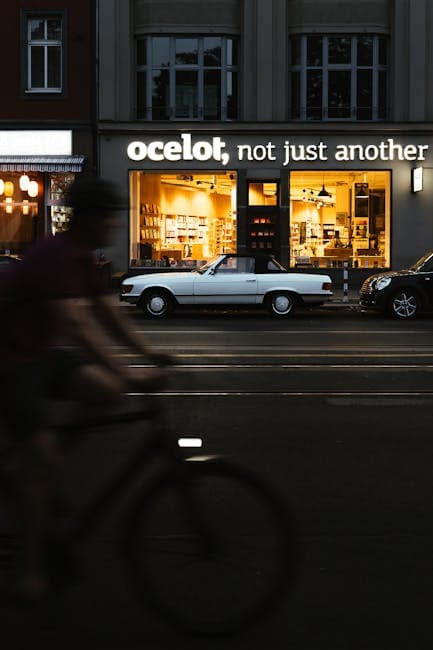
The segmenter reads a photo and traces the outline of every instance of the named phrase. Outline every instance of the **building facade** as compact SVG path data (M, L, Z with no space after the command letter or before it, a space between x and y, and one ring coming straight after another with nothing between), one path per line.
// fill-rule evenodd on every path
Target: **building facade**
M2 13L4 27L0 47L0 55L4 64L4 90L0 107L0 252L23 253L35 239L67 228L69 210L61 205L65 190L77 173L96 171L95 21L95 2L87 0L78 3L73 0L22 0L5 4Z
M428 44L433 25L433 3L423 0L218 0L98 0L98 154L100 174L119 183L129 193L130 207L122 216L124 226L111 254L115 270L137 270L165 265L190 266L221 252L271 251L284 265L299 269L324 268L336 276L346 260L360 279L374 269L408 266L433 245L433 87L429 82L433 71L433 51Z

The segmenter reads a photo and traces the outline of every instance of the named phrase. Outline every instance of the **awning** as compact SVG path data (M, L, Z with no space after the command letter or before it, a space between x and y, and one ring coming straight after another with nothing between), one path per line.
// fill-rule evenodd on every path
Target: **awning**
M82 172L85 156L70 156L66 155L62 156L22 156L18 155L14 156L8 156L0 155L0 171L7 172L23 172L27 171L34 172Z

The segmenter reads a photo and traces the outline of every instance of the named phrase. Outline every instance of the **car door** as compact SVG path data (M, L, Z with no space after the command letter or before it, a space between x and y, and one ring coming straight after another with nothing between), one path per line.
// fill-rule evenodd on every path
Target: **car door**
M226 255L212 270L205 275L196 278L194 285L194 299L195 304L255 304L257 300L257 279L254 270L254 265L255 261L254 257L239 257L235 255Z

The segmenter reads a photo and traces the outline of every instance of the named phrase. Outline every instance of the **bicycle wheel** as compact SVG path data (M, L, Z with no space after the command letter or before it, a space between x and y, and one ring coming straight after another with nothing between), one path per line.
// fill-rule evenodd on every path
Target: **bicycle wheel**
M137 593L175 625L190 633L213 636L232 634L240 630L274 607L291 584L294 566L294 533L286 508L276 494L252 473L221 460L205 462L188 461L186 472L175 471L161 479L137 501L126 530L127 558L129 570Z

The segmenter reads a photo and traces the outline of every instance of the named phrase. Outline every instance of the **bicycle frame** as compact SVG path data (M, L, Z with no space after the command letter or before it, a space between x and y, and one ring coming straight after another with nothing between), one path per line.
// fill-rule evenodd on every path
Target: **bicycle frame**
M113 501L121 496L141 473L144 467L150 464L156 455L164 455L172 467L182 468L185 456L180 452L169 428L164 419L160 404L155 401L150 409L113 415L104 416L79 424L60 426L60 433L80 433L84 431L91 431L96 428L131 422L146 421L151 422L151 431L147 432L146 438L134 452L134 456L129 461L126 466L117 471L100 489L100 494L84 506L82 512L78 514L68 527L67 539L75 543L86 536L98 523L110 509Z

